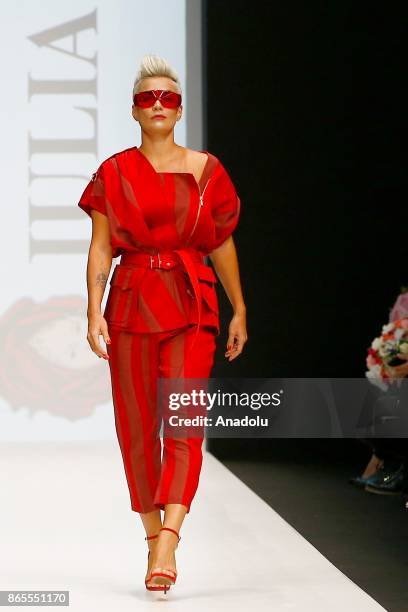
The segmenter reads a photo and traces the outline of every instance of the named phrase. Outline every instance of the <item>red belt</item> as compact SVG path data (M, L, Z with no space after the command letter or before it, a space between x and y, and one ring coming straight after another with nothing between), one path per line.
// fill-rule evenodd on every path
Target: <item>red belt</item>
M199 331L201 319L202 298L200 285L195 264L204 264L204 256L198 250L191 249L179 249L168 251L163 251L153 254L142 252L132 252L126 251L121 256L120 265L134 265L153 268L159 268L165 270L169 270L178 265L183 265L187 273L194 291L197 305L198 319L198 323L196 331L191 347L193 347Z

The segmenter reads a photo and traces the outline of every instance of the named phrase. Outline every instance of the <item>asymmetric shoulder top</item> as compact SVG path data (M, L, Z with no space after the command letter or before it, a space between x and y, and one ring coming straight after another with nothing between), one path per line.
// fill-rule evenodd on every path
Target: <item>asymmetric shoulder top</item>
M130 331L151 332L177 328L197 321L198 310L191 284L191 265L198 278L202 301L201 325L211 325L219 334L218 302L214 286L217 279L211 267L197 262L197 258L190 259L191 253L204 257L222 244L236 228L240 214L240 200L228 173L217 157L207 151L207 161L198 183L192 173L158 172L144 154L135 146L114 154L102 162L83 191L77 205L90 216L92 208L107 216L109 221L110 237L113 258L120 256L124 262L128 253L172 253L180 255L180 264L191 262L189 273L187 264L167 269L129 266L121 264L116 266L110 281L111 286L104 314L110 326Z

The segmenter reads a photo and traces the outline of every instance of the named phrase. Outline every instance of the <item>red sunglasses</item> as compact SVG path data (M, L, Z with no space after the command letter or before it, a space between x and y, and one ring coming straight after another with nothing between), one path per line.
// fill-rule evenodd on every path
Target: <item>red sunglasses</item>
M156 99L159 99L164 108L176 108L181 105L182 98L181 94L172 91L166 90L149 90L147 91L139 92L134 95L133 101L135 105L144 108L152 107L155 103Z

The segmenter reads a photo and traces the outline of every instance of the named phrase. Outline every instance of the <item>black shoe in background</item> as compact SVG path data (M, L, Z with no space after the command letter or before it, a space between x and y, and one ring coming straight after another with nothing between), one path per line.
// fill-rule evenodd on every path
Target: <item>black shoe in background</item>
M404 464L402 464L396 471L386 472L382 474L378 474L378 478L374 479L365 487L365 491L378 494L387 495L397 495L403 492L405 480L405 475Z

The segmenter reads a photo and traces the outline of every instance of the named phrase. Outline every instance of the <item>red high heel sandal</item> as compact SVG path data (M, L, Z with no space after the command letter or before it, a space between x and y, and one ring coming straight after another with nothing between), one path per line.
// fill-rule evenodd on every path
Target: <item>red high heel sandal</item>
M152 571L150 575L150 579L153 584L162 583L164 582L164 588L169 590L170 585L174 585L176 581L177 575L177 571L170 568L158 568ZM159 530L167 530L173 533L177 536L178 540L177 545L181 538L177 531L167 527L163 527ZM173 576L168 575L162 571L165 570L171 572Z
M162 591L167 592L165 591L169 589L169 585L148 585L151 579L151 573L145 581L145 585L147 590L152 591ZM146 536L145 539L146 540L154 539L158 537L158 534L150 536ZM149 549L148 556L148 560L149 562L150 551Z

